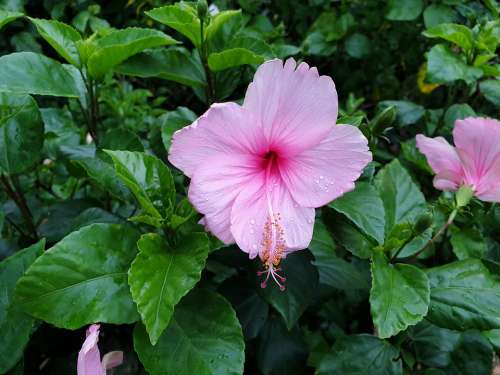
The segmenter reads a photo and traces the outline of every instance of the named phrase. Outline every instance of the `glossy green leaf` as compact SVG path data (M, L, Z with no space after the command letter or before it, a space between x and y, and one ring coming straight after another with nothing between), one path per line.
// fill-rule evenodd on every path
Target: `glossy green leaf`
M209 66L212 71L219 71L238 66L245 65L256 65L260 64L273 55L272 49L264 41L250 37L238 37L232 39L228 44L223 51L211 53L208 57L208 62Z
M57 52L60 55L69 63L76 66L80 66L80 57L76 43L82 39L78 31L69 25L63 23L55 20L47 20L43 19L29 18L31 22L33 22L39 33Z
M193 87L202 87L206 85L205 74L201 62L185 49L180 47L173 47L166 49L156 49L144 52L134 56L127 60L116 68L116 71L123 74L145 78L155 77L176 82Z
M244 343L241 328L234 311L229 303L219 295L207 290L195 290L189 294L176 306L174 314L167 329L160 337L155 347L151 345L147 332L142 324L137 324L134 333L134 347L142 363L150 375L158 375L174 374L183 375L217 375L242 374L244 361Z
M0 262L0 327L0 348L0 373L4 374L20 359L27 344L34 324L34 319L29 316L20 310L14 300L14 290L17 280L23 275L25 271L43 251L45 246L45 240L42 240L37 243L25 249L20 251Z
M374 336L364 334L359 335L351 335L336 341L331 350L322 360L316 371L316 375L328 375L332 374L353 375L365 374L376 375L403 375L401 358L399 359L399 351L389 343Z
M309 247L315 259L313 263L317 268L319 273L319 279L320 283L325 284L338 289L345 290L359 290L364 292L369 290L370 286L370 278L368 272L364 273L362 267L337 256L335 252L335 244L325 225L321 221L317 219L315 223L313 237Z
M15 292L19 305L32 316L61 328L74 329L97 322L120 324L131 323L138 319L137 309L131 297L127 282L127 272L137 251L136 243L140 235L130 227L113 224L93 224L70 234L37 259L18 282Z
M375 179L375 185L377 188L384 205L385 211L385 234L389 234L394 225L399 223L410 222L425 210L426 206L425 198L406 170L396 158L379 171Z
M63 65L56 61L39 54L31 52L19 52L0 57L0 92L4 92L24 94L31 94L79 98L79 93L77 83L71 74L65 69Z
M308 251L300 251L288 255L281 263L282 273L287 279L285 283L286 290L282 292L270 277L267 287L261 290L263 296L282 316L288 329L292 329L300 317L312 301L314 296L312 292L316 287L318 283L318 272L315 266L311 265L312 257Z
M366 236L353 224L339 215L331 229L334 236L335 240L353 254L362 259L369 259L373 249L377 244L377 242Z
M0 92L0 172L8 174L13 174L22 172L39 161L43 145L43 140L44 126L35 100L31 97L27 95L15 95Z
M456 227L452 227L450 231L451 233L451 242L453 251L459 260L470 258L482 258L485 254L487 250L487 244L480 231L472 227L460 229Z
M221 52L215 53L210 54L208 61L209 66L211 70L216 72L235 67L243 65L257 65L262 63L265 61L265 57L257 54L247 49L243 48L232 48Z
M222 11L217 14L211 19L209 24L205 30L205 38L209 43L219 33L221 28L223 28L225 24L235 17L241 17L241 10L225 10L227 11Z
M156 344L163 330L167 327L176 305L195 285L199 281L208 253L209 247L208 238L205 234L193 233L172 248L166 242L162 237L156 234L151 233L142 236L138 243L139 252L130 269L128 279L133 299L136 303L149 336L152 345Z
M76 158L73 156L72 158L77 165L81 166L92 180L104 191L108 192L114 197L123 201L127 201L133 197L126 185L121 181L111 163L104 160L98 156L90 157L80 157Z
M430 281L431 291L431 302L427 319L441 327L460 330L470 329L487 330L500 328L500 321L498 312L500 311L500 283L480 261L475 259L468 259L429 269L427 273Z
M500 107L500 80L487 80L480 82L479 87L479 88L481 92L487 100L493 104L498 107Z
M146 15L158 22L162 23L172 28L185 36L198 48L201 44L201 39L200 22L195 8L186 3L176 3L178 4L156 8L146 12Z
M401 126L405 126L412 125L416 123L421 119L422 119L425 113L425 109L423 106L407 101L386 100L379 103L378 106L383 109L393 106L397 109L397 123Z
M283 374L292 375L304 373L306 365L307 353L307 347L299 327L295 327L290 332L279 317L271 315L262 330L259 340L257 350L257 364L259 369L263 375Z
M449 107L446 111L444 115L444 126L447 131L451 132L454 127L456 120L463 119L468 117L472 117L476 116L476 114L472 107L465 103L459 104L454 104Z
M60 148L62 146L76 146L80 144L80 137L81 139L80 129L76 126L70 111L66 109L54 108L41 108L40 111L44 125L45 136L44 147L50 158L55 159L59 156Z
M467 65L463 57L451 51L449 47L440 44L433 47L427 54L428 65L427 66L427 77L430 82L435 83L443 83L452 82L458 80L463 80L467 83L472 83L481 77L483 73L481 69Z
M370 55L372 46L370 39L366 35L359 33L354 33L347 38L345 42L345 48L348 55L352 57L357 59L361 59L366 57Z
M423 13L424 23L426 28L430 28L437 25L444 23L452 23L456 20L457 15L453 8L444 4L440 4L432 3L426 7Z
M370 297L371 313L380 338L388 338L421 321L428 311L430 291L429 290L429 281L425 273L417 267L406 264L389 264L384 254L380 252L374 252L372 259L372 286Z
M500 353L500 329L493 329L495 330L491 330L482 332L483 335L488 339L498 355L499 351Z
M100 80L103 75L130 57L146 49L178 43L174 39L158 30L131 27L126 29L114 31L97 40L95 52L91 55L88 61L88 69L91 76Z
M11 22L23 16L23 14L24 13L5 10L0 10L0 30L6 25Z
M166 114L161 117L162 122L161 131L161 135L164 146L166 150L170 150L171 141L174 133L184 127L191 124L196 120L198 116L193 112L189 109L185 107L178 107L176 110L167 112Z
M132 192L146 213L154 218L161 219L170 214L173 209L175 202L175 190L173 178L167 166L160 160L153 156L138 152L120 151L106 151L113 160L116 172L119 177Z
M139 136L131 131L124 128L114 128L116 129L111 129L104 133L100 140L99 147L103 149L114 150L137 151L142 152L144 151L144 147Z
M423 0L389 0L388 3L385 18L392 21L406 21L415 20L419 16L422 11L423 7Z
M364 182L358 182L353 191L347 193L329 204L330 207L343 214L348 218L362 231L376 240L379 244L384 242L384 235L385 217L384 206L377 190L371 184Z
M465 50L470 51L473 47L474 43L474 39L473 35L472 30L465 26L464 25L448 23L443 23L432 27L424 31L423 35L429 38L440 38L455 44Z

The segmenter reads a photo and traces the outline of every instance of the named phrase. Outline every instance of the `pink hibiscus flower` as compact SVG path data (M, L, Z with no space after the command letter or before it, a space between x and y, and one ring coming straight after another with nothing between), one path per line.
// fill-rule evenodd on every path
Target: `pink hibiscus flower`
M280 60L271 60L260 66L247 90L243 105L232 103L215 104L191 125L175 133L170 150L169 161L191 178L188 196L195 208L205 216L202 221L206 228L226 244L235 243L252 258L259 256L264 264L266 277L261 286L265 287L270 275L283 291L285 278L278 274L280 262L288 253L308 247L312 236L316 208L326 204L353 188L363 169L371 160L366 138L356 127L348 125L336 125L338 102L335 86L331 78L319 75L317 69L304 63L297 66L292 58L284 63Z
M463 120L457 120L453 130L453 136L455 147L451 146L443 137L429 138L420 134L416 137L417 147L427 158L429 164L435 173L434 186L440 190L457 190L462 186L467 186L471 188L475 196L484 201L500 202L500 124L498 120L483 118L474 118L470 117Z
M123 362L123 352L119 351L108 352L103 358L101 363L100 353L98 347L99 331L100 325L94 324L87 329L86 338L78 355L77 370L77 375L106 375L106 370L113 368L119 365Z

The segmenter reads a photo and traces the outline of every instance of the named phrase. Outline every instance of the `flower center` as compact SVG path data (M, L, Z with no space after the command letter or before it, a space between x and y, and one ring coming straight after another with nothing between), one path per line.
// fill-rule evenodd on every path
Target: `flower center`
M278 156L275 151L268 151L264 156L266 172L266 195L267 201L268 217L264 226L263 237L261 244L262 248L259 254L264 266L264 271L259 271L257 275L267 275L261 284L261 288L265 288L270 277L274 280L281 290L285 290L285 284L286 278L277 273L282 270L279 267L286 248L286 244L284 238L284 230L280 222L281 219L280 214L273 211L272 200L271 194L274 188L276 176L272 174L277 168L277 160Z

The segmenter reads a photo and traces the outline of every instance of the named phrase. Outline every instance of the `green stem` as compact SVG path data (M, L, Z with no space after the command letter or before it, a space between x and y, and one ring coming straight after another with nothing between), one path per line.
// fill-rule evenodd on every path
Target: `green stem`
M200 39L201 43L200 50L200 55L202 63L205 73L207 83L206 88L206 92L207 104L210 106L215 100L215 87L213 78L214 78L212 73L208 65L208 54L207 50L206 41L204 37L204 20L200 18Z
M33 221L33 216L26 202L26 200L22 191L20 188L18 183L16 184L17 181L11 182L7 176L2 175L0 178L0 181L6 193L15 203L19 209L26 225L34 240L38 240L38 236L36 228Z

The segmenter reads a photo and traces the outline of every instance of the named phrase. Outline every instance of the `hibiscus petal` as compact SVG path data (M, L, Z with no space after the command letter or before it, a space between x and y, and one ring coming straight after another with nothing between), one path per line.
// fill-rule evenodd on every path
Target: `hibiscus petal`
M358 128L350 125L335 125L327 137L315 147L288 159L286 163L280 164L280 172L282 177L295 201L302 206L311 207L319 207L331 201L354 188L354 181L359 178L365 166L373 159L367 145L367 140Z
M194 172L189 189L188 196L190 201L197 210L199 212L205 215L203 222L205 227L222 241L227 244L235 242L230 230L230 218L232 205L237 196L247 183L259 173L260 169L258 166L259 161L255 156L247 155L232 154L234 155L214 156L205 160Z
M498 179L497 173L500 156L500 123L498 120L483 118L467 118L465 119L456 121L453 133L455 145L462 161L466 182L474 187L477 195L488 194L487 189L491 189L497 186L495 183Z
M440 190L456 190L463 181L463 172L460 158L454 147L449 144L443 137L429 138L419 133L416 137L416 143L418 148L426 157L429 164L436 175L434 179L434 186Z
M87 336L78 355L77 368L77 375L98 375L105 374L102 367L101 362L99 349L97 344L99 337L99 325L94 324L89 327L86 333Z
M490 168L488 172L481 180L479 185L476 190L476 194L478 198L484 201L493 202L500 202L500 153L494 163L494 167Z
M285 185L276 179L266 185L272 190L267 193L265 179L261 177L250 180L234 202L231 214L231 230L238 246L252 258L256 257L262 249L262 243L264 236L264 227L270 216L270 207L273 214L280 216L279 224L283 232L283 237L286 245L285 254L297 250L307 248L311 240L315 214L314 209L299 206L293 199Z
M190 178L197 167L207 158L218 155L246 154L260 152L265 145L262 130L255 124L250 113L236 103L213 104L209 110L192 124L174 133L168 159L175 166L184 172Z
M272 60L265 63L260 66L247 90L243 106L249 110L261 124L270 148L274 146L281 148L277 150L281 155L298 153L317 144L328 135L336 121L338 112L338 102L336 89L332 79L326 76L319 76L317 68L311 68L305 63L301 63L297 68L294 59L288 59L284 65L281 60Z

